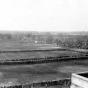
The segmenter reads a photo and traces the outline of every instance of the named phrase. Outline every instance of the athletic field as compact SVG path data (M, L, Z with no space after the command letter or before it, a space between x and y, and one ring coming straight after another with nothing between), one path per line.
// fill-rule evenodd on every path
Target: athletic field
M43 64L27 65L23 65L7 66L0 66L0 83L5 83L10 84L8 83L17 84L21 84L28 83L37 82L46 81L53 80L57 80L65 78L69 78L71 77L71 73L77 72L88 71L88 65L80 65L79 62L74 62L76 63L72 62L60 62L62 63L58 62L54 63L56 62L52 63ZM87 62L88 64L88 61Z
M53 80L57 80L65 78L71 78L71 73L75 72L88 71L88 67L87 63L88 61L82 62L73 62L69 61L71 62L58 62L41 64L29 65L9 65L11 66L5 65L1 65L0 68L0 83L3 84L20 84L29 83L45 81ZM83 54L80 53L71 51L50 51L48 52L34 52L18 53L0 53L0 60L17 59L35 58L49 57L50 55L50 57L59 56L77 56L77 57ZM46 49L57 48L62 48L60 47L55 46L57 45L51 44L31 44L28 42L22 42L14 41L16 42L7 41L3 42L3 41L1 42L0 40L0 50L24 50L29 49L27 50L42 49Z
M53 57L57 56L55 57L64 56L78 56L83 55L77 52L69 51L64 51L60 50L62 51L55 51L41 52L25 52L21 53L23 52L19 53L0 53L0 60L5 60L10 59L8 60L15 59L19 59L34 58L40 58L49 57ZM18 50L36 50L51 49L59 49L60 48L61 49L63 47L59 47L58 45L58 47L54 44L39 44L31 43L27 41L12 41L8 40L10 41L7 41L3 40L5 41L0 40L0 50L3 50L1 51L6 50L6 51L13 50L11 51Z

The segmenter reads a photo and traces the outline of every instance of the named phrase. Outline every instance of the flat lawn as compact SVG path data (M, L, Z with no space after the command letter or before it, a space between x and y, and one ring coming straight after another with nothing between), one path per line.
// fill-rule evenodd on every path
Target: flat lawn
M5 83L20 84L28 83L37 82L46 81L53 80L57 80L65 78L71 78L71 73L77 72L88 71L88 65L84 66L86 65L77 65L76 63L76 65L72 62L60 62L62 63L58 62L57 63L53 62L55 63L40 64L30 65L18 65L8 66L4 65L0 66L0 83Z
M56 57L61 56L79 56L83 55L77 52L67 51L51 51L49 52L33 52L19 53L0 53L0 60L13 59L19 59L34 58L40 58L49 57L53 57L58 56ZM7 41L3 40L0 40L0 50L7 50L5 51L12 50L27 50L42 49L49 49L58 48L62 48L58 46L58 47L54 44L39 44L31 43L28 41L19 41L15 40L17 41L13 41L7 40L9 41L5 40Z
M0 68L0 84L19 84L30 83L43 81L56 80L62 79L65 78L71 78L71 73L75 72L88 71L88 61L80 62L82 61L77 62L73 62L69 61L71 62L58 62L43 64L27 65L9 65L11 66L5 65L1 65ZM0 60L14 59L18 59L35 58L39 58L51 56L51 57L58 56L78 56L76 57L83 55L77 52L67 51L52 51L50 52L34 52L18 53L0 53ZM60 48L53 44L34 44L29 42L21 41L1 41L0 39L0 50L24 50L29 49L27 50L40 49L47 49L56 48ZM51 88L56 88L58 87L56 86L57 87L53 87ZM63 87L59 87L58 88L65 88Z
M0 41L0 50L24 50L29 49L27 50L39 49L43 49L56 48L61 48L59 47L58 47L54 44L39 44L31 43L28 41L13 41L7 40L9 41L1 40Z
M78 56L83 55L77 52L67 51L50 51L48 52L33 52L19 53L0 53L0 60L13 59L19 59L34 58L41 58L48 57L63 56ZM39 44L31 43L27 41L28 42L24 41L1 41L0 39L0 50L7 50L5 51L12 50L27 50L42 49L51 49L56 48L60 48L62 47L58 47L54 44Z
M8 60L15 59L20 59L33 58L39 58L50 57L54 57L58 56L56 57L63 56L78 56L76 57L83 55L77 52L65 51L50 51L48 52L29 52L21 53L23 52L19 53L0 53L0 60L5 60L10 59Z

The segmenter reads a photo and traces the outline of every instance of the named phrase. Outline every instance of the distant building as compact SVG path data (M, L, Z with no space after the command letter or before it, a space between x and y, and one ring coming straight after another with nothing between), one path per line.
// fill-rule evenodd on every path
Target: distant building
M76 73L78 74L74 73L72 74L71 81L71 87L69 88L88 88L88 72L84 72L80 73Z

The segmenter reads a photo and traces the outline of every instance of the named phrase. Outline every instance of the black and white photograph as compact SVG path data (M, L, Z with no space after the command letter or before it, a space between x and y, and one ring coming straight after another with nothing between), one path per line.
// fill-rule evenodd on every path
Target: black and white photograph
M0 0L0 88L88 88L88 0Z

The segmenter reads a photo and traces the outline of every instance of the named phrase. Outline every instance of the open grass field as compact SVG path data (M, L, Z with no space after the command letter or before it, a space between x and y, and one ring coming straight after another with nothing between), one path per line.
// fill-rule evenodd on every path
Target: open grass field
M54 44L41 44L31 43L28 41L13 41L7 40L9 41L1 40L0 41L0 50L8 50L6 51L11 50L29 50L40 49L44 49L57 48L61 48L59 47L58 47Z
M20 59L33 58L39 58L49 57L53 57L57 56L55 57L64 56L78 56L76 57L83 55L77 52L65 51L49 51L47 52L28 52L14 53L0 53L0 60L5 60L10 59L8 60L15 59Z
M65 78L71 78L71 73L77 72L88 71L88 65L79 65L78 63L78 65L73 62L65 62L59 63L61 62L58 62L54 63L41 64L29 65L23 65L3 66L4 65L0 66L0 83L3 84L1 83L14 84L22 84L26 83L39 82L44 81L57 80Z
M49 57L53 57L58 56L56 57L61 56L78 56L83 55L77 52L69 51L49 51L47 52L27 52L23 53L25 52L21 53L23 52L19 53L0 53L0 60L5 60L10 59L8 60L15 59L19 59L34 58L40 58ZM14 51L15 50L32 50L41 49L39 50L44 49L51 49L56 48L54 49L58 48L62 48L58 46L58 47L54 44L39 44L31 43L27 41L1 41L0 39L0 50L6 50L6 51L10 50Z
M87 62L88 62L87 60L84 64L84 62L73 62L69 61L71 62L58 62L41 64L29 65L11 65L9 66L5 65L1 65L0 68L0 84L20 84L36 82L52 80L57 80L65 78L71 78L71 73L75 72L88 71L88 67ZM23 52L19 53L0 53L0 60L14 59L18 59L35 58L49 57L60 56L78 56L82 55L81 53L70 51L51 51L47 52L31 52L21 53ZM62 48L60 47L55 46L57 45L51 44L33 44L28 42L18 41L0 41L0 50L24 50L29 49L27 50L41 49L45 49L58 48ZM55 88L54 86L53 88Z

